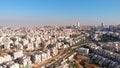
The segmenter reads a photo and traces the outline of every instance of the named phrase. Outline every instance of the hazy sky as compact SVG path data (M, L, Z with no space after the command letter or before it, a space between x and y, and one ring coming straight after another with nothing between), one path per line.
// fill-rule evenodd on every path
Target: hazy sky
M0 25L3 26L31 26L48 25L62 25L73 24L79 21L81 25L97 25L103 22L106 24L119 24L120 22L120 0L0 0Z

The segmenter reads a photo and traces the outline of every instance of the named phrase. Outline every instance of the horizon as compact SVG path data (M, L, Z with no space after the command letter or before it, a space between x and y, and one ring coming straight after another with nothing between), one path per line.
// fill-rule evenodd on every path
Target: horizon
M103 22L106 25L115 25L119 24L120 20L120 3L119 5L120 1L118 0L56 0L58 1L54 0L1 0L0 3L0 26L30 26L53 25L65 25L76 24L78 20L80 23L80 25L99 25Z

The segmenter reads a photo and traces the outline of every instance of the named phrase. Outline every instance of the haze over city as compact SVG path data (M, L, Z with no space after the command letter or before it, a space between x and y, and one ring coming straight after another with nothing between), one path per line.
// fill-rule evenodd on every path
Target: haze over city
M0 0L0 68L120 68L120 0Z
M80 23L80 25L98 25L102 22L107 25L110 24L114 25L119 24L120 20L120 0L0 0L0 25L3 26L31 26L48 25L66 25L75 24L78 20Z

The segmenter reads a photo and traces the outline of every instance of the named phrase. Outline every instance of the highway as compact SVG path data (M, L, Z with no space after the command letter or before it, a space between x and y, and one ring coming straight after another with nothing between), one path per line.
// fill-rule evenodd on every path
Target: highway
M67 58L73 54L73 51L72 53L69 49L69 51L66 52L68 53L66 53L60 57L55 61L48 64L47 67L48 68L53 68L53 66L54 64L59 66L62 61ZM71 47L72 49L73 50L79 48L81 46L75 46ZM84 45L86 44L82 44L80 45Z
M72 52L71 51L80 47L80 45L79 46L72 46L68 48L71 48L73 50L69 50L64 54L62 54L62 53L47 60L43 62L40 62L40 63L33 66L33 68L39 68L43 66L47 66L45 67L50 68L54 65L53 64L59 65L58 64L62 62L63 59L68 57L72 54L74 53ZM81 44L81 45L85 45L86 44ZM54 60L56 61L51 61ZM55 60L56 59L58 60Z

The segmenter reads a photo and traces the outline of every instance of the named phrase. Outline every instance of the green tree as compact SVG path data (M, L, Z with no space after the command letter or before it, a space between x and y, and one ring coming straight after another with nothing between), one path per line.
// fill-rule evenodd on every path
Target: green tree
M10 40L12 40L14 43L17 39L15 37L11 37Z

